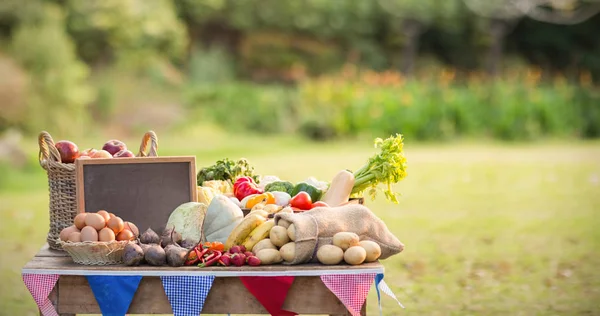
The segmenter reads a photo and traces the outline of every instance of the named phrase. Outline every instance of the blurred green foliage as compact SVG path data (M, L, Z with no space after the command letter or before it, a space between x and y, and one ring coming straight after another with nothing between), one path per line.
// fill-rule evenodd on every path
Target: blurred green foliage
M600 124L600 93L570 82L559 76L548 82L540 80L541 74L537 69L515 71L493 81L482 73L473 73L467 80L458 80L453 70L429 72L409 80L397 72L359 71L355 66L348 66L338 74L303 80L298 87L269 86L245 83L236 83L213 86L195 86L188 95L188 106L202 110L205 115L212 115L216 122L232 130L243 129L256 132L282 132L297 130L311 139L324 140L336 137L354 137L366 134L370 136L403 133L407 138L423 140L439 140L463 137L490 137L508 140L532 140L549 137L584 138L598 137Z
M600 135L600 104L596 85L600 74L600 39L595 33L600 27L600 14L576 25L560 26L526 19L507 21L510 29L504 40L507 59L522 65L515 76L507 72L494 80L480 75L491 42L490 19L474 14L461 0L437 1L364 0L360 1L334 0L281 1L277 0L117 0L95 1L61 0L0 1L0 131L13 127L30 132L51 127L55 132L82 131L89 122L123 122L113 118L131 113L122 109L138 102L139 108L163 106L167 103L186 104L187 110L201 119L208 118L230 129L272 133L300 131L311 138L351 137L366 133L401 133L421 139L446 139L484 135L506 139L535 139L548 136L571 137L596 137ZM132 97L132 85L141 82L153 91L140 97L143 102ZM158 91L176 98L148 105ZM413 79L399 74L410 67ZM350 74L344 65L353 65L357 68Z

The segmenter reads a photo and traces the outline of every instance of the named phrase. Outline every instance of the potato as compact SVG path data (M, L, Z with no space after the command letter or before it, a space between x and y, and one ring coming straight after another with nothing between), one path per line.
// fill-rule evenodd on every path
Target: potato
M283 227L287 229L291 224L290 222L284 219L279 219L278 223L278 227L279 226Z
M321 264L332 265L339 264L343 260L344 256L344 251L340 247L333 245L323 245L318 249L317 254L317 258Z
M287 228L287 234L290 240L295 241L296 239L296 235L295 226L296 225L292 224Z
M364 241L360 241L359 245L365 249L366 253L366 257L365 262L373 262L377 260L380 256L381 254L381 250L380 246L376 243L372 241L368 240L362 240Z
M267 239L264 239L255 244L253 248L248 250L254 253L256 253L260 251L260 250L267 249L276 249L278 248L274 245L273 244L269 238L265 238Z
M359 244L359 237L357 234L349 232L337 232L333 237L333 243L334 245L339 247L344 251L353 246L358 246Z
M344 261L349 264L354 265L358 265L363 263L366 258L366 251L363 247L357 246L353 246L349 248L344 252Z
M289 262L293 261L295 256L295 244L293 241L282 246L279 251L284 261Z
M270 231L269 237L273 245L280 247L284 245L290 241L289 237L288 236L288 232L284 227L278 226L274 226Z
M264 249L255 254L260 260L262 265L276 264L282 262L283 258L282 258L279 250L273 249Z

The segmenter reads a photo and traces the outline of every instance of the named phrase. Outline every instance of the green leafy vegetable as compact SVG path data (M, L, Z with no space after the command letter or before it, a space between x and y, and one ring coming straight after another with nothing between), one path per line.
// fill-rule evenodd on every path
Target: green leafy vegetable
M253 168L244 157L236 161L226 158L216 162L215 165L203 168L197 173L197 184L201 186L204 181L217 180L229 181L234 182L238 177L245 176L252 177L258 183L258 175L254 175L254 166Z
M286 181L277 181L270 183L265 186L265 192L275 192L273 191L285 192L291 195L294 189L294 185L290 182Z
M371 157L363 167L354 172L355 182L352 191L352 195L361 194L366 190L369 189L368 193L372 199L375 199L377 191L377 185L381 183L387 184L383 191L385 195L386 199L394 203L398 203L397 197L398 193L393 192L391 186L406 177L406 170L407 166L406 159L403 153L403 137L400 133L383 140L380 138L375 139L375 147L381 149L381 152Z

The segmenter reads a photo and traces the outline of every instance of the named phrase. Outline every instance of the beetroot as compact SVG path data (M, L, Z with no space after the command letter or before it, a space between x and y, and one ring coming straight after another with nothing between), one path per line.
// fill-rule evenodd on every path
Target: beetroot
M169 228L164 230L162 235L161 238L160 243L163 248L165 248L170 244L178 244L182 241L182 237L180 233L174 230L174 228Z
M259 258L255 256L249 256L247 259L247 261L248 265L253 266L257 266L261 265L261 262Z
M150 265L157 266L165 265L166 263L166 254L163 248L156 244L149 246L145 252L145 256L144 256L146 263L147 261Z
M132 266L136 266L140 264L143 260L144 258L144 253L142 249L139 245L132 243L128 243L125 247L124 249L123 258L125 265Z
M157 244L160 242L160 238L156 232L155 232L150 228L148 228L140 237L140 242L144 244Z
M188 250L175 244L170 244L165 248L166 258L167 263L169 266L176 267L183 266L187 258L188 254Z
M245 262L245 255L242 253L236 253L231 256L231 263L236 266L243 266Z

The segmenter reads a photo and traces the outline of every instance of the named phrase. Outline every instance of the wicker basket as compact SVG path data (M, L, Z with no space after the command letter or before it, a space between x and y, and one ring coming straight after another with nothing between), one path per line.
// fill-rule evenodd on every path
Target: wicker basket
M69 253L75 263L86 265L106 265L119 264L123 262L123 254L125 246L130 242L128 241L94 242L63 242L57 239L56 243L63 247L61 248Z
M60 154L56 148L53 140L49 133L42 131L38 137L40 151L39 156L40 165L47 171L49 188L49 212L50 226L47 239L50 248L60 250L61 248L57 242L61 230L73 224L73 220L77 213L76 194L76 185L75 164L61 163ZM153 131L149 131L143 137L137 157L156 157L158 144L156 135Z

